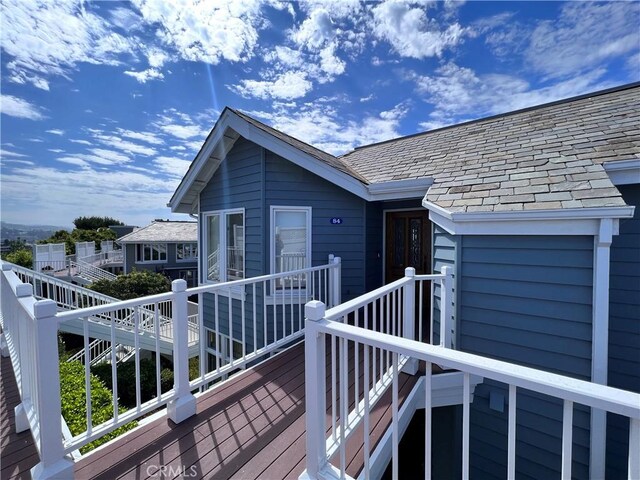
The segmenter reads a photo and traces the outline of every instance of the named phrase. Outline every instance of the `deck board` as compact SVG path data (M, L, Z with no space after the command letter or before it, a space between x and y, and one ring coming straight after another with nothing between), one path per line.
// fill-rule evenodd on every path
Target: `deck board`
M197 414L178 425L163 417L141 427L99 451L80 460L75 467L76 479L130 479L157 478L159 466L167 468L164 478L179 478L181 473L192 478L241 479L266 479L297 478L305 467L305 422L304 345L300 344L229 380L198 398ZM382 435L390 423L390 391L372 411L372 430L376 439ZM349 443L348 472L362 469L362 432L356 433ZM400 380L400 399L406 398L417 378L402 374ZM354 380L354 364L350 361L349 385L352 392ZM359 372L361 386L363 370L361 366ZM332 413L327 409L327 425ZM328 407L331 393L326 391Z
M20 402L20 397L10 358L1 358L0 363L0 475L1 480L19 478L30 478L29 470L39 462L39 456L30 431L26 431L19 434L15 433L15 422L14 409Z

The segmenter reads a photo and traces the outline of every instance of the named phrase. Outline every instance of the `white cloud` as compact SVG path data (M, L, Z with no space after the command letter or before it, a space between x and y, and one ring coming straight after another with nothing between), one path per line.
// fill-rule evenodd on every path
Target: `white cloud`
M94 14L77 0L59 0L55 2L37 2L33 0L7 0L3 2L2 29L0 45L10 61L5 65L10 73L8 78L19 83L29 82L40 88L47 89L48 85L41 75L57 75L68 76L69 72L80 62L99 64L116 65L120 54L133 51L134 42L111 30L111 25L104 19Z
M65 132L64 130L58 129L49 129L51 130L46 130L46 133L48 133L59 136L63 136Z
M25 100L11 95L0 95L0 113L10 116L33 120L41 120L46 118L41 112L39 108Z
M193 138L193 137L202 136L204 132L201 128L195 125L188 125L168 124L166 125L161 125L159 128L165 132L178 138L185 140Z
M242 80L235 90L241 95L247 98L254 97L265 99L270 98L291 100L292 99L304 97L312 88L312 83L307 78L307 73L299 71L297 72L290 71L276 76L273 80L266 80L262 81L254 80Z
M263 21L260 15L260 2L255 0L220 2L202 2L194 0L186 0L178 2L167 2L163 0L134 0L134 4L139 8L142 16L147 23L159 25L159 38L167 45L175 49L180 56L187 60L216 64L222 59L235 62L243 62L251 58L258 39L258 29Z
M292 38L297 44L306 46L308 48L318 49L327 41L332 39L334 35L334 26L330 15L326 9L322 8L318 8L311 11L310 15L303 21L299 29L293 33Z
M377 37L390 43L393 48L400 56L420 59L428 57L441 56L444 50L456 46L462 41L465 31L458 23L453 23L442 29L434 19L429 19L426 12L426 8L412 7L409 3L397 0L387 0L373 8L374 24L373 32Z
M117 130L119 134L125 137L130 138L136 140L141 140L148 143L155 145L160 145L164 144L164 140L156 135L150 132L139 132L118 128Z
M275 128L287 133L320 149L335 154L340 154L351 150L357 146L378 142L399 136L398 130L400 122L408 111L405 105L400 104L388 111L367 115L357 120L347 120L339 111L324 103L315 104L307 103L298 108L289 109L281 104L276 104L273 112L251 112L250 114L264 119Z
M156 157L153 162L160 172L162 172L176 178L181 179L187 171L191 163L190 161L182 159L164 156Z
M536 27L531 36L531 42L526 53L526 58L530 67L550 78L556 78L574 75L599 67L623 55L638 52L640 47L638 29L640 22L640 2L609 2L601 3L579 2L568 2L562 8L560 16L557 20L548 20L541 23Z
M61 153L65 151L65 150L57 148L51 148L53 149L48 149L48 151L55 153Z
M148 156L154 155L158 152L153 148L128 141L116 135L105 133L103 131L94 129L87 129L96 140L103 144L120 150L130 154L136 154Z
M27 157L27 155L15 152L4 150L6 149L0 149L0 157L5 157L22 158Z
M150 80L160 80L164 79L164 74L155 68L150 68L143 71L132 71L128 70L123 73L136 79L140 83L145 83Z
M73 143L75 143L85 145L92 145L92 143L86 140L78 139L70 139L69 141Z
M423 95L424 101L435 106L428 119L421 123L422 128L431 129L463 121L520 109L569 97L612 86L610 83L601 81L605 70L596 70L566 81L555 83L545 87L533 88L527 80L512 75L498 74L489 74L479 75L471 69L458 66L452 63L448 63L437 70L435 76L414 76L418 91Z
M114 164L127 163L132 160L127 156L115 151L96 148L90 150L94 155L103 159L109 164Z

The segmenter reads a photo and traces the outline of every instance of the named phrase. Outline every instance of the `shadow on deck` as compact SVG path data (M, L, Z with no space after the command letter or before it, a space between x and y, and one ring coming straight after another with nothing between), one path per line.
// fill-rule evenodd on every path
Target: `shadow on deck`
M305 467L305 399L304 344L300 344L241 374L198 398L197 414L178 425L164 417L137 429L111 444L80 460L75 466L75 476L80 479L153 478L182 478L251 479L297 479ZM391 423L391 391L389 390L371 411L372 448ZM355 477L363 467L362 430L356 432L347 445L347 473ZM403 401L416 383L417 377L401 374L399 381L399 400Z
M19 434L15 433L15 420L14 409L20 402L20 396L10 358L0 358L0 452L0 479L5 480L16 478L30 478L29 470L39 462L39 455L30 431L28 430Z

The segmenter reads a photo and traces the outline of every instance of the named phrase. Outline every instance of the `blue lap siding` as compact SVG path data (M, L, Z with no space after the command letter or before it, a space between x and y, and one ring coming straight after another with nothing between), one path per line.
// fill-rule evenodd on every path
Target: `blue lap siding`
M640 393L640 184L618 186L625 202L636 207L634 218L620 221L619 235L614 237L611 248L610 281L610 317L608 382L611 386ZM608 419L607 446L607 478L627 478L628 434L628 419L609 414Z
M459 238L460 255L458 269L458 335L460 350L587 380L591 371L591 341L593 236L465 236ZM518 391L518 399L516 467L518 478L546 478L559 476L561 458L562 402L527 391ZM508 386L487 379L476 390L471 412L471 476L478 478L505 478L506 472ZM588 478L589 413L587 409L577 406L574 415L574 478ZM492 397L499 410L490 408L489 402Z

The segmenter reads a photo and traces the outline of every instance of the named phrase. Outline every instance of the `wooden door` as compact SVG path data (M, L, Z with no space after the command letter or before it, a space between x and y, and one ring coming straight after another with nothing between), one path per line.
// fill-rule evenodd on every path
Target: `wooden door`
M418 275L431 273L431 224L428 218L428 210L419 210L415 211L386 212L385 264L385 283L389 283L403 277L406 267L413 267ZM422 295L423 342L430 338L431 282L425 280L422 284L422 293L416 287L416 336L419 330L417 323L420 317L419 306L419 295Z

